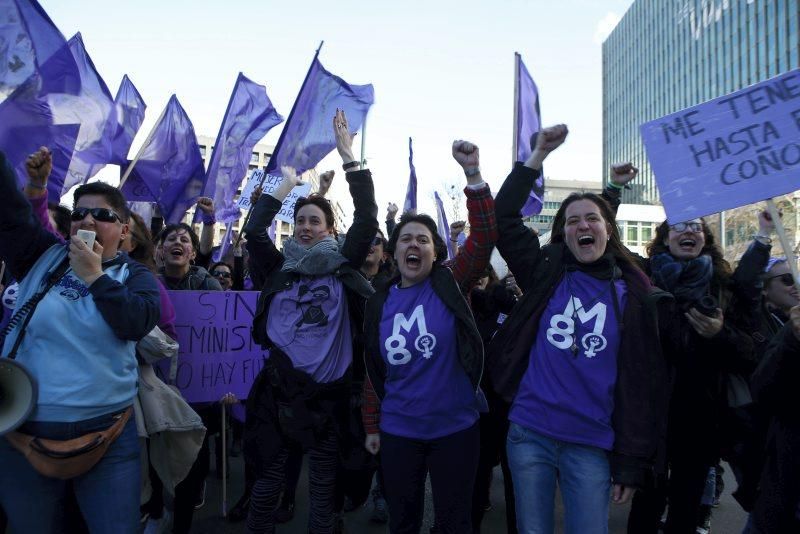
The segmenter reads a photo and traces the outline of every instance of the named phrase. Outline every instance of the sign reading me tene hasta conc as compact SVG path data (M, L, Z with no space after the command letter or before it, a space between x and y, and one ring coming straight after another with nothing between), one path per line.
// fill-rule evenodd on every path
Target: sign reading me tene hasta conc
M672 224L763 200L800 189L800 68L730 94L641 125L640 130L668 219Z

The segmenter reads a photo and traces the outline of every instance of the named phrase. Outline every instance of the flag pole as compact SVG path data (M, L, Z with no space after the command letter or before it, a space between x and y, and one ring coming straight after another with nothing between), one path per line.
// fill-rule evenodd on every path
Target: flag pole
M223 402L221 405L221 430L222 452L222 514L223 518L227 517L227 474L226 427L226 411L227 405Z
M366 165L365 160L365 145L366 135L367 113L364 117L361 130L362 130L361 135L362 135L361 142L361 154L360 161L362 166Z
M791 247L778 210L772 197L766 200L768 211L775 225L776 232L782 247L791 271L795 287L800 291L800 281L798 281L798 269L795 256Z
M170 102L176 95L173 94L145 140L139 149L134 159L129 164L120 180L118 187L121 190L124 184L127 180L135 165L143 154L144 150L148 145L155 133L157 128L164 117Z
M518 102L519 100L519 70L520 54L515 51L514 72L514 89L513 112L513 122L512 161L512 169L516 162L518 150L518 132L519 110Z
M265 178L270 171L274 170L273 161L277 161L276 156L280 149L289 125L296 110L298 99L296 99L284 124L283 128L265 169ZM324 40L320 42L313 59L298 93L298 97L302 94L307 84L312 70L324 43ZM241 230L247 225L253 209L253 204L251 203L246 216L236 240L234 247L238 246L243 233Z

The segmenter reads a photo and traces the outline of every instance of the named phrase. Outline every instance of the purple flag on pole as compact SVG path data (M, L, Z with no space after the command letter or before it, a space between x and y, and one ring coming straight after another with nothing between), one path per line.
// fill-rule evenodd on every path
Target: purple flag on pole
M525 161L531 154L530 140L533 134L537 133L541 128L541 122L538 89L523 62L519 54L515 54L517 86L515 90L516 98L514 115L516 120L515 129L515 149L516 161ZM540 213L543 205L544 189L544 182L543 173L536 181L527 201L520 212L524 217Z
M67 41L36 0L0 0L0 73L0 102L2 102L39 70L40 66L63 48Z
M115 105L107 86L97 71L87 52L80 33L78 33L67 42L77 66L80 78L80 90L75 94L51 93L46 96L53 113L55 124L72 124L77 123L81 125L72 161L68 168L60 196L72 187L85 182L94 175L112 158L112 138L117 122ZM53 76L45 64L42 69L42 75L46 77Z
M434 192L437 212L437 229L440 236L447 244L448 254L448 259L453 259L456 255L456 251L452 241L450 240L449 229L450 229L444 209L443 204L438 192Z
M410 173L407 187L407 191L403 208L403 213L413 210L416 212L417 206L417 178L413 160L412 138L409 137L409 163Z
M169 224L179 222L189 207L195 203L201 190L205 173L202 159L193 126L176 96L172 95L163 116L155 126L149 142L144 146L142 155L134 167L129 178L123 186L122 190L128 201L153 201L158 204L165 221ZM120 169L124 172L126 165Z
M224 118L216 140L206 176L202 196L211 197L214 202L217 220L224 223L232 222L240 218L240 209L234 202L234 197L248 169L252 150L256 143L263 138L270 129L285 120L275 109L267 95L265 86L255 83L239 72ZM200 219L199 213L195 211L195 223ZM227 249L226 242L222 246Z
M335 148L336 144L332 128L332 121L337 108L345 110L351 134L355 133L362 125L368 111L374 100L373 85L352 85L326 70L315 55L308 73L266 169L269 174L280 175L281 166L291 166L296 170L298 175L316 166L319 161Z
M126 74L123 78L114 100L116 111L116 127L112 137L112 157L109 163L123 165L127 162L127 158L132 142L143 122L146 108L146 104L136 88Z

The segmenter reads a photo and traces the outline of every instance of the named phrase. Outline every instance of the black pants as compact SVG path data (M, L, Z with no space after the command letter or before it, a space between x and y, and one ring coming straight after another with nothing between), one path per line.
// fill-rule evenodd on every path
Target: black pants
M479 422L480 426L480 454L472 501L472 524L474 533L480 533L481 524L485 513L485 505L489 496L493 468L499 463L502 468L504 480L504 495L506 512L507 534L517 534L513 484L507 458L505 444L509 426L507 411L495 411L490 403L490 413L482 414Z
M462 534L471 532L471 504L480 446L480 434L478 422L473 427L433 440L419 440L401 437L381 432L381 468L383 472L385 495L389 509L391 534L418 534L423 520L426 474L430 473L436 524L442 534Z

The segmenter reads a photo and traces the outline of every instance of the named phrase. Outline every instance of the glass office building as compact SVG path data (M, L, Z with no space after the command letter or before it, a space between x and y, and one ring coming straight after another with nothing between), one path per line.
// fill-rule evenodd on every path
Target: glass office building
M639 133L639 126L643 123L737 90L800 66L799 50L800 0L636 0L603 44L603 182L608 181L610 165L616 162L632 161L641 171L631 189L623 192L623 202L649 204L658 203L658 193Z

